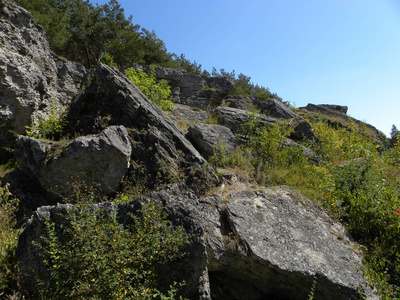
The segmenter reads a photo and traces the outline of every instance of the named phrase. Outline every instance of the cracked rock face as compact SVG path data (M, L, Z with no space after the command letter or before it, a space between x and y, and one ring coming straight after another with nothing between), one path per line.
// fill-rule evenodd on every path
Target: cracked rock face
M131 146L126 129L122 126L110 126L97 135L82 136L77 138L70 142L63 145L57 145L53 143L44 143L32 138L24 136L20 136L17 142L16 156L20 169L28 176L36 180L51 200L59 200L70 194L73 186L83 184L93 188L102 195L109 195L113 193L120 182L129 166L129 159L132 151Z
M159 276L161 285L171 281L187 280L183 295L191 299L307 299L314 281L316 285L314 299L359 299L359 290L363 292L366 299L379 299L364 283L365 279L357 269L362 268L362 264L342 226L332 221L326 214L307 199L290 187L265 188L258 191L237 191L228 196L219 195L200 199L182 183L168 186L160 192L154 192L127 203L115 205L120 222L124 223L129 222L128 214L136 212L142 203L152 200L162 203L172 223L183 227L188 234L192 235L191 244L184 249L187 254L184 259L161 267ZM27 279L26 286L30 286L29 276L41 268L36 259L31 253L29 242L39 237L45 214L58 222L55 211L69 208L66 206L39 208L20 237L17 252L17 259L23 267Z
M25 127L36 121L38 116L46 117L47 112L46 108L53 101L65 106L77 92L79 87L87 73L84 67L76 63L60 62L52 53L42 27L37 24L29 12L13 3L6 1L4 9L0 13L0 62L0 159L6 158L7 153L3 147L13 147L15 140L13 133L25 134Z

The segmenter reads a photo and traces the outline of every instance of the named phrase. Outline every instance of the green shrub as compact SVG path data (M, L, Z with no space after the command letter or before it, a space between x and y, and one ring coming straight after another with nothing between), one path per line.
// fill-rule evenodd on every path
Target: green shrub
M37 246L41 250L43 261L50 275L48 280L38 280L37 290L39 299L177 299L177 285L173 284L167 294L161 293L157 288L156 268L165 263L181 257L185 254L179 249L189 241L182 228L175 228L167 221L166 216L161 207L153 202L143 205L139 216L132 216L132 226L126 227L118 223L117 218L100 210L94 211L86 204L78 204L75 210L69 210L66 216L68 225L60 228L48 219L46 223L47 232ZM59 231L63 231L63 236L58 235Z
M53 140L59 140L62 136L63 131L66 124L63 114L64 114L64 110L58 105L56 101L52 101L49 106L49 110L48 119L40 117L38 119L38 123L26 127L26 134L31 137L38 138L43 138Z
M4 293L11 293L16 287L15 267L13 262L15 249L16 249L19 230L17 227L15 215L19 201L14 197L12 195L9 190L9 183L4 185L0 186L0 259L0 296Z
M148 75L143 70L136 70L132 68L128 68L124 72L127 78L135 84L146 96L150 100L164 110L170 110L173 108L173 104L170 99L171 91L167 81L164 80L156 81L154 68L150 68Z

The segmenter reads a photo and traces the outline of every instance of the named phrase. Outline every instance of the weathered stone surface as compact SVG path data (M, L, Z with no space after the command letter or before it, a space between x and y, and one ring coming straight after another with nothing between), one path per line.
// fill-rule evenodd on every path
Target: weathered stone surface
M327 113L331 112L332 114L337 113L343 114L347 114L348 108L347 106L335 105L324 104L318 105L310 104L310 103L305 107L304 108L310 111L313 111Z
M260 111L260 112L268 116L275 117L275 118L288 119L296 118L298 114L296 114L280 101L275 99L271 99L271 100L264 102L266 101L254 101L254 105L261 110Z
M139 89L135 86L119 71L103 64L99 64L93 80L91 84L71 106L68 117L69 122L72 130L76 132L89 133L95 133L100 131L104 126L113 125L122 125L128 128L133 128L137 130L145 130L151 127L157 128L161 134L169 136L176 148L184 153L187 160L201 163L205 161L198 152L184 136L179 128L167 117L163 113L158 107L149 101Z
M202 110L196 109L187 105L178 104L176 103L169 113L170 117L174 121L182 128L182 127L187 128L198 123L203 121L207 119L207 112Z
M307 199L290 187L277 187L260 190L256 192L243 190L224 197L219 196L197 199L194 193L180 183L168 186L165 190L140 197L129 203L106 204L108 210L116 209L119 220L123 223L130 222L129 214L134 213L141 207L141 203L153 200L163 204L164 208L173 224L183 226L188 234L194 234L190 244L185 250L188 254L185 259L164 266L159 270L161 283L165 284L169 281L187 279L184 296L193 299L307 299L314 280L316 281L315 299L359 299L358 289L364 292L367 299L379 299L363 283L365 279L357 269L362 267L361 260L355 253L345 230ZM45 207L38 209L20 236L16 257L22 268L24 286L28 288L32 286L32 275L41 270L35 251L29 243L39 237L43 228L43 222L46 216L59 223L56 212L72 208L68 205L55 207Z
M109 195L115 192L116 188L121 181L129 165L129 160L131 153L131 146L126 129L122 126L111 126L102 131L100 134L88 136L81 136L64 145L57 145L53 143L46 143L24 136L20 136L17 142L16 157L19 167L26 175L36 180L49 197L54 200L58 200L69 195L72 192L74 184L80 185L83 184L94 188L99 195Z
M85 134L98 132L107 125L122 125L128 128L130 138L132 146L132 172L134 176L145 179L150 187L161 183L179 180L183 175L189 176L188 171L192 174L202 170L201 165L207 162L185 137L180 129L155 105L146 98L143 93L120 72L101 63L96 70L94 79L90 85L71 106L68 117L69 126L71 131ZM217 178L209 172L213 180ZM195 176L190 178L199 178Z
M240 109L246 110L250 110L255 108L254 104L253 106L253 101L255 101L254 97L238 96L231 96L223 100L222 106Z
M86 71L82 66L74 72L75 82L70 82L66 79L70 70L65 70L60 73L60 78L58 78L59 68L63 69L64 62L59 62L60 68L56 63L57 59L52 53L42 28L34 20L29 12L13 3L6 1L1 15L0 30L0 78L0 160L7 157L6 147L14 147L15 137L10 131L19 134L24 134L25 127L36 121L38 116L46 116L49 103L53 101L63 104L69 103L73 94L77 93L82 78L86 76Z
M204 157L207 159L214 154L215 149L221 146L226 150L227 154L232 154L237 146L235 137L229 128L223 126L211 124L199 123L188 128L188 132L186 136Z
M238 132L242 130L242 125L250 121L251 112L240 109L225 107L217 107L214 111L218 116L218 120L220 124L229 128L234 132ZM260 114L256 114L255 117L260 120L262 125L270 125L274 124L279 121L277 119Z

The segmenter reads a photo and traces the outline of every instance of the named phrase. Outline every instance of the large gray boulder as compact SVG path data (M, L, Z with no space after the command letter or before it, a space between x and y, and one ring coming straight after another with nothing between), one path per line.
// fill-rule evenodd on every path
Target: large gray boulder
M185 135L206 159L213 155L215 150L220 147L224 148L227 154L232 154L236 147L236 139L231 130L228 127L212 124L199 123L188 128L188 133Z
M218 123L229 128L234 132L239 132L243 130L243 125L249 122L252 118L252 114L248 111L240 109L228 107L218 107L213 111L218 115ZM255 114L254 117L260 120L261 125L266 126L275 124L278 120L276 118L268 117L262 114Z
M166 183L180 180L184 177L194 182L203 176L204 181L212 182L217 179L211 170L201 168L207 162L186 138L180 128L154 104L130 81L119 71L104 64L99 64L92 82L87 88L71 105L68 116L69 131L73 134L86 134L97 133L107 126L112 125L122 125L128 128L129 136L132 146L132 177L135 182L143 184L140 180L146 179L146 184L151 188L161 183Z
M256 107L260 109L260 112L268 116L284 119L290 119L298 117L298 115L288 108L285 104L280 101L276 99L271 99L267 101L255 101L253 102Z
M37 121L38 116L46 117L48 112L47 108L52 101L63 107L71 101L71 96L77 93L81 84L87 73L83 67L75 64L72 82L64 79L71 77L71 68L63 68L67 63L58 60L51 52L42 27L37 24L29 12L13 3L5 1L1 11L0 34L0 127L0 160L7 158L6 148L13 148L15 144L15 134L25 134L25 127ZM60 79L58 76L60 71Z
M41 142L33 138L22 136L17 140L16 157L19 167L25 175L37 181L50 199L54 201L59 200L70 195L73 190L74 186L88 188L93 188L94 192L102 196L110 195L115 192L129 166L129 161L132 149L126 129L122 126L112 126L107 128L97 135L81 136L68 143L62 144Z
M183 152L188 160L195 162L204 162L204 159L193 146L184 136L180 129L154 104L146 98L146 96L119 71L104 64L99 64L94 77L91 83L85 91L72 103L69 111L68 120L70 128L73 132L86 134L97 133L107 126L112 125L120 125L140 131L154 127L158 129L160 133L170 137L175 147Z
M229 195L220 195L199 199L183 183L168 186L165 190L140 197L129 203L106 204L107 210L116 210L121 223L130 223L130 213L136 213L141 204L153 200L163 204L164 208L173 224L183 226L188 234L192 235L191 244L185 249L187 256L182 260L162 266L159 272L160 283L165 284L174 280L178 281L185 279L187 284L183 292L190 299L307 299L315 280L316 284L314 299L359 299L359 291L363 292L366 299L379 299L364 283L365 279L358 270L363 268L360 257L354 252L354 247L342 226L336 223L310 201L290 187L275 187L256 191L240 190ZM35 274L42 274L40 263L31 243L40 237L46 216L57 223L62 222L57 212L72 208L65 205L56 207L43 207L37 210L20 236L16 256L22 271L23 285L28 289L33 287Z

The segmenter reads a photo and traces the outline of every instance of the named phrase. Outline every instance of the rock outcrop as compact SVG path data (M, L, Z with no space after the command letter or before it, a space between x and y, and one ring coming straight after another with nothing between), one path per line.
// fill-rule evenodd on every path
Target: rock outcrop
M254 101L254 105L261 110L260 111L260 112L268 116L284 119L292 119L298 117L298 115L296 114L280 101L275 99L271 99L271 100L263 102L261 101Z
M277 187L253 191L244 190L235 192L223 199L219 196L200 199L182 184L174 184L159 192L154 192L144 197L140 197L129 203L111 204L101 204L109 210L117 210L120 222L129 222L129 213L136 213L141 204L152 199L164 204L164 208L173 224L183 226L188 234L194 234L191 244L186 250L187 254L186 258L172 264L163 266L159 272L163 283L162 273L167 277L163 280L187 280L184 296L192 299L307 299L314 281L316 285L314 299L359 299L359 291L363 292L366 299L379 299L363 283L365 279L357 269L362 267L361 260L355 253L345 230L311 202L290 187ZM32 242L38 239L44 227L43 223L46 217L56 222L62 222L58 212L73 208L69 205L60 205L52 207L43 207L37 210L21 234L16 256L23 274L23 284L28 290L33 287L35 275L43 276L36 251L32 247Z
M239 132L243 129L242 125L243 125L251 120L251 113L248 111L240 109L227 107L218 107L213 111L218 115L218 123L229 128L234 132ZM259 119L261 125L266 126L275 124L278 120L274 118L266 116L262 114L255 114L255 118Z
M302 114L304 114L312 119L323 120L334 126L347 128L356 126L356 129L362 129L368 135L375 140L377 144L382 144L382 138L383 134L373 126L367 123L358 120L351 117L347 115L347 106L333 105L322 104L322 105L309 104L305 107L301 107L299 108Z
M146 98L144 94L124 76L121 72L106 65L100 64L91 83L87 88L71 105L68 116L69 131L81 134L96 133L110 125L123 125L128 129L132 147L132 172L141 178L145 177L149 186L153 187L156 183L180 180L183 172L185 176L196 174L196 181L203 170L200 166L207 162L185 137L182 132L159 108ZM212 182L217 179L211 175Z
M53 100L61 105L69 104L71 96L77 93L86 76L86 70L78 64L59 61L51 51L43 30L34 20L29 12L13 3L6 1L2 11L0 27L0 78L0 160L7 158L9 155L6 148L13 148L15 144L15 134L24 134L26 127L36 121L38 116L46 117L47 112L46 108ZM71 82L65 79L73 78Z
M20 136L17 142L16 157L19 167L25 174L33 180L37 181L47 196L52 201L60 201L64 197L70 195L75 186L91 189L100 196L109 196L115 192L129 166L129 161L132 151L131 146L126 129L122 126L110 126L97 135L81 136L68 143L62 144L41 142L33 138L24 136Z
M225 77L212 77L200 75L190 74L184 70L156 67L155 70L155 77L160 80L162 79L167 81L171 87L172 96L175 102L205 109L210 106L214 107L221 102L223 98L227 96L229 92L233 89L233 81ZM135 69L140 69L148 73L149 67L147 66L143 66L135 64L124 68L132 67Z
M224 126L209 124L199 123L195 125L188 128L188 132L186 136L198 150L206 159L213 155L216 149L221 147L225 150L227 154L232 154L236 147L236 139L230 129Z
M218 119L219 123L229 128L234 132L239 132L243 129L243 125L247 123L251 120L251 113L248 111L240 109L227 107L218 107L213 111L218 115ZM313 143L317 140L313 132L310 124L304 119L298 116L289 121L289 125L293 128L293 131L289 137L297 141L303 140L305 139ZM281 121L280 119L262 114L256 114L253 116L260 121L260 125L267 127Z

